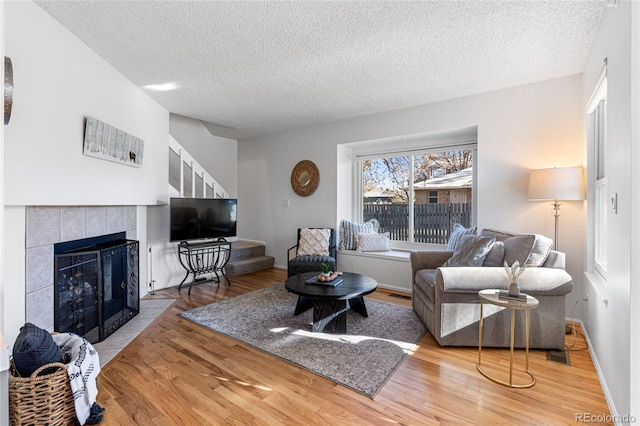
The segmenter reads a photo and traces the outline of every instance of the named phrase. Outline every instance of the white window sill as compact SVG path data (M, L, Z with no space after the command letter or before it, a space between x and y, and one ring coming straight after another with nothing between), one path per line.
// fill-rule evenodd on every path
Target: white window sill
M420 251L423 250L446 250L446 245L437 244L421 243L412 243L400 241L390 241L390 247L392 251L396 251L407 252L414 250Z
M353 250L339 250L338 255L354 256L369 257L373 258L395 260L400 261L409 262L410 251L401 250L392 250L380 252L361 252Z

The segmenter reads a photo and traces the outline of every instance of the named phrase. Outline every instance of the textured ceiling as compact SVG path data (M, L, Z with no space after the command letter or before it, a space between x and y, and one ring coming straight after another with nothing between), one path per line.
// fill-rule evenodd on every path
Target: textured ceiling
M138 86L176 82L178 89L162 92L143 89L170 112L221 125L217 134L238 139L392 110L575 74L582 71L604 7L604 1L587 0L571 1L467 1L380 2L362 1L230 1L35 1L46 11Z

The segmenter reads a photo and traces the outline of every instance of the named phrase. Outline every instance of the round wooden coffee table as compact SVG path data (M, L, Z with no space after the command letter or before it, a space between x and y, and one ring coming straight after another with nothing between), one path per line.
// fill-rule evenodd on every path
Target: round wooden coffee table
M334 286L319 283L315 284L308 284L307 280L319 275L321 271L298 274L285 280L285 287L290 292L299 296L294 312L294 316L313 308L313 332L342 333L347 333L347 312L350 308L366 318L368 315L363 297L375 291L378 283L373 278L355 273L345 272L335 280L343 279L340 283Z

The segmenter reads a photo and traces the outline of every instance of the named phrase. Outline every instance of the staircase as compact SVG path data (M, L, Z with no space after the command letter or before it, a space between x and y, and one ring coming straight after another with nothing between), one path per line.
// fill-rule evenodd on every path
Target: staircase
M248 241L234 241L231 245L231 256L225 268L227 276L237 276L249 273L272 268L274 263L275 257L265 255L265 245L261 243Z

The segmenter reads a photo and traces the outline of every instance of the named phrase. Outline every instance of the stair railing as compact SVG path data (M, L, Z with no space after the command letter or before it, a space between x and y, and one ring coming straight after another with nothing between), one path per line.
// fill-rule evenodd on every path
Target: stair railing
M183 197L220 198L224 198L228 197L228 193L195 159L187 150L183 148L176 139L170 136L169 141L169 156L177 156L179 160L179 181L177 189L172 182L171 172L169 176L169 187L170 193L178 190L178 196ZM191 168L191 188L185 188L185 167ZM202 192L198 193L196 183L198 179L202 179Z

